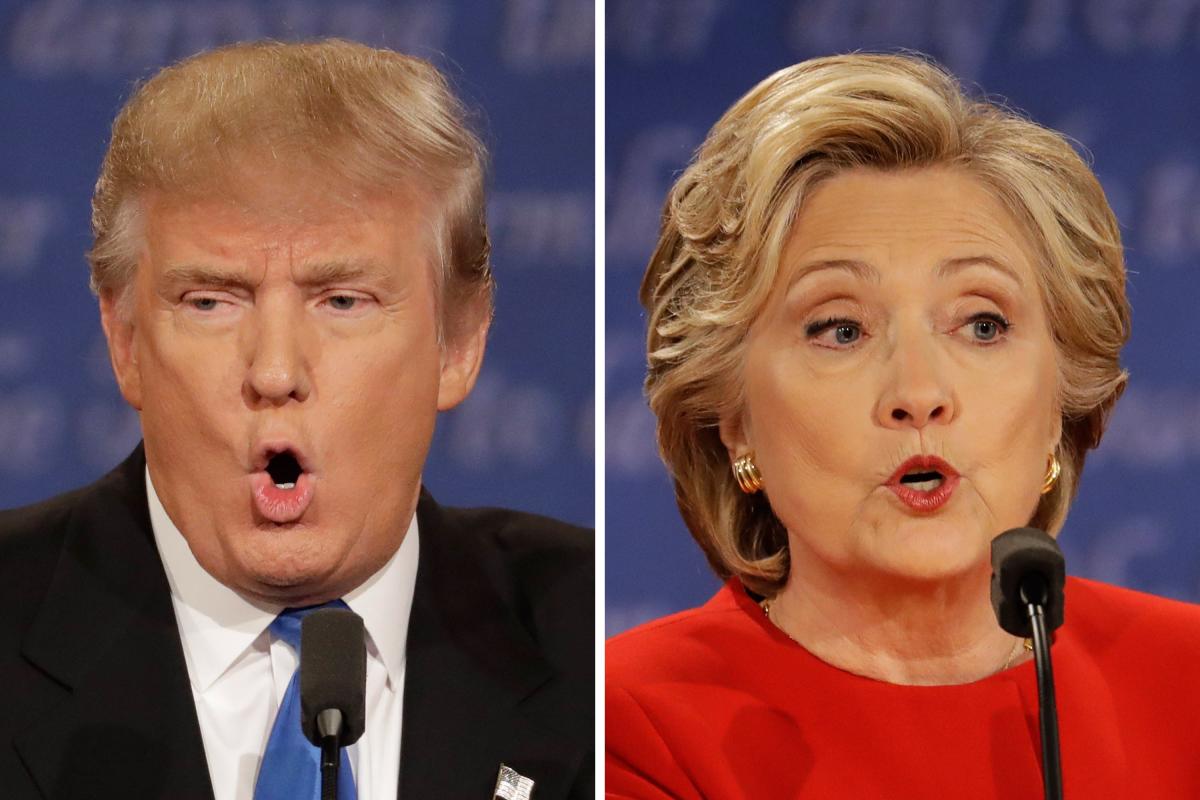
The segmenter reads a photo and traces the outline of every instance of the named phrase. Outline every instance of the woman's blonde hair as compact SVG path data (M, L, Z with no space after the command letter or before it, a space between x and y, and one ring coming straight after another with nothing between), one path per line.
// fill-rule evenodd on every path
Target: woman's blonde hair
M1063 137L994 103L970 99L952 76L919 56L857 54L813 59L777 72L753 88L720 119L668 195L659 239L641 286L641 300L648 312L648 401L658 420L658 446L673 477L681 514L715 571L724 578L734 574L754 592L770 596L782 586L789 568L786 532L762 495L743 495L734 479L717 422L741 409L745 334L774 286L783 244L808 192L823 180L854 167L893 170L936 166L962 169L984 184L1022 226L1040 259L1039 285L1059 357L1059 398L1063 427L1057 454L1063 469L1055 488L1043 497L1030 524L1049 530L1060 528L1074 497L1087 450L1097 446L1127 378L1117 359L1131 329L1118 224L1092 171Z
M93 245L88 254L93 291L123 297L132 282L141 245L140 227L148 194L190 199L253 200L256 178L274 173L318 180L320 199L352 204L365 193L420 195L428 209L443 325L465 305L490 313L492 282L484 196L485 149L468 124L468 114L437 69L422 59L342 40L330 39L308 43L255 42L235 44L199 54L166 68L138 87L117 117L92 200ZM283 204L309 202L311 198L273 198Z

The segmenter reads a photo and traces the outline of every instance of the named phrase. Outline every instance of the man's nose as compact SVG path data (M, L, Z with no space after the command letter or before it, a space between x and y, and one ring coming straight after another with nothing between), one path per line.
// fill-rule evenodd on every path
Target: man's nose
M926 331L899 337L889 356L884 387L880 395L877 411L878 422L885 427L922 429L931 424L948 424L957 414L956 392L934 339L935 334Z
M311 364L308 356L307 335L303 323L303 311L280 299L276 301L268 301L256 306L254 324L249 335L248 350L248 367L244 388L247 400L254 408L264 404L281 405L293 400L303 402L311 392Z

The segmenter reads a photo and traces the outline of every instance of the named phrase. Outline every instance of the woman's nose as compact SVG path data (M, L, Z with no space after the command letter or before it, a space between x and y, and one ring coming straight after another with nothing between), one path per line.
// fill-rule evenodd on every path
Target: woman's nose
M933 343L926 341L907 341L894 348L888 365L886 381L880 396L877 412L878 421L885 427L898 428L908 427L918 429L934 423L948 424L956 414L955 391Z
M282 303L272 303L257 307L249 344L249 363L243 388L247 401L253 408L264 404L281 405L293 400L303 402L311 392L310 364L305 351L302 310L295 310Z

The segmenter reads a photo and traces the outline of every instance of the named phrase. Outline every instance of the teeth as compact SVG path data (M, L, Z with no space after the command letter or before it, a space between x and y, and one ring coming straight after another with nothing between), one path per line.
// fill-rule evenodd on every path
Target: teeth
M277 488L285 490L290 490L294 489L296 484L293 482L287 482L285 483L277 483L275 484Z
M941 485L942 481L941 479L935 479L920 482L906 483L907 487L918 491L927 492L934 490Z

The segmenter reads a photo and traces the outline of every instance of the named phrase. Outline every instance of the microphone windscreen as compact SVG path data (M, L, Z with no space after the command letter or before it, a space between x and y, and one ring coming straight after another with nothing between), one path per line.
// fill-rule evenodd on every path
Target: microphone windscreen
M1063 625L1064 614L1065 559L1056 541L1043 531L1033 528L1017 528L1002 533L992 541L992 564L991 601L1000 625L1004 630L1016 636L1027 638L1032 635L1031 624L1026 609L1026 599L1022 597L1022 588L1037 590L1044 588L1043 612L1048 633Z
M344 718L340 746L349 746L360 738L365 728L365 702L366 658L363 620L358 615L346 609L330 608L314 611L303 618L301 625L301 653L300 676L301 720L304 735L315 745L320 745L321 737L317 727L317 717L322 711L337 708Z

